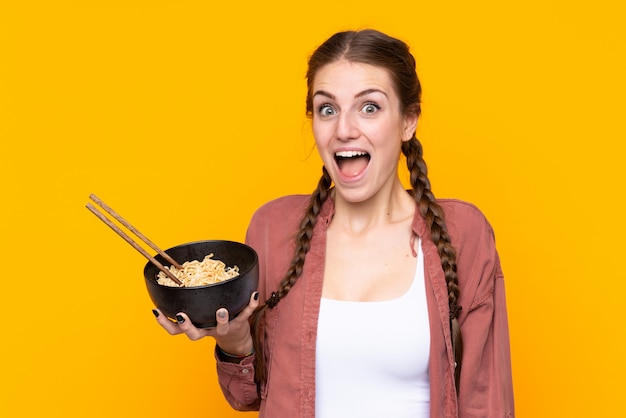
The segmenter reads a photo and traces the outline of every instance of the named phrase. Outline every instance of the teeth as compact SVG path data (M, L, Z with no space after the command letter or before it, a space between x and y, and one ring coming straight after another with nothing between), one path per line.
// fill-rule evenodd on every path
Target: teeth
M349 158L358 156L362 156L367 155L367 153L362 151L340 151L335 154L337 158L338 157L345 158Z

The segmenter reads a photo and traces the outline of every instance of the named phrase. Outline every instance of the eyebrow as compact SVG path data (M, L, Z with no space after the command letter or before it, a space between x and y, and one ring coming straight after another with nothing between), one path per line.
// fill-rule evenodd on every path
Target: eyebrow
M382 90L373 88L371 89L367 89L355 95L355 98L359 98L367 95L373 93L380 93L384 95L386 97L388 97L386 93ZM313 98L314 97L318 95L326 97L332 100L335 100L335 96L332 94L323 90L318 90L313 94Z

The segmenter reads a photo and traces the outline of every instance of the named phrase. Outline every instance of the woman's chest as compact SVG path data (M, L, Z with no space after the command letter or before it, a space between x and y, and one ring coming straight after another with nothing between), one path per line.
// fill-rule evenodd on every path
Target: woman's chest
M394 299L406 293L410 286L417 267L417 260L412 252L410 235L382 236L371 236L354 239L338 238L329 233L326 249L322 296L331 299L357 301L381 301Z

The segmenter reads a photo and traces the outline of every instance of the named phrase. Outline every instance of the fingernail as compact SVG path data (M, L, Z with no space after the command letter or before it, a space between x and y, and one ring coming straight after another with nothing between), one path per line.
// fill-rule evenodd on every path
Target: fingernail
M176 319L179 324L181 324L185 322L185 320L183 316L181 315L176 315Z
M253 298L255 301L259 299L259 293L257 292L255 292L253 296Z
M154 315L154 316L158 318L159 316L159 312L155 309L153 309L152 312Z
M220 309L217 313L217 316L222 319L226 317L226 311L224 309Z

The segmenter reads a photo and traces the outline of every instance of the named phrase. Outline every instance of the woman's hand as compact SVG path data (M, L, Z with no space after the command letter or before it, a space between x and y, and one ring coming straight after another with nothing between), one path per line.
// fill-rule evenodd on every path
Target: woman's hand
M251 296L250 301L246 308L233 320L229 322L229 314L227 310L223 308L217 310L216 314L217 326L213 328L203 329L198 328L193 325L186 314L182 312L176 315L177 322L172 322L156 308L154 311L157 321L169 334L174 335L185 333L189 339L195 341L207 336L213 336L220 348L225 352L235 356L241 356L251 353L253 346L250 331L250 326L248 320L258 305L258 292L254 292Z

